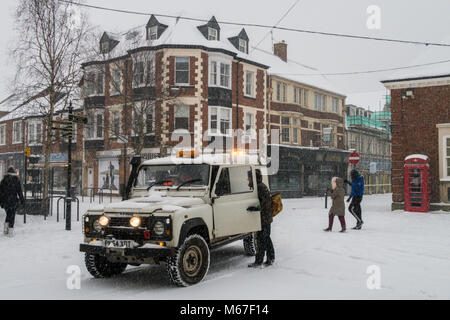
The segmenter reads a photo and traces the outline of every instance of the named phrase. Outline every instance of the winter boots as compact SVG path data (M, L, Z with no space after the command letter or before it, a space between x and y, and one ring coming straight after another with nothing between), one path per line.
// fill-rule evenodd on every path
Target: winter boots
M3 230L4 235L8 235L9 228L9 224L10 223L6 222L4 224L4 232Z

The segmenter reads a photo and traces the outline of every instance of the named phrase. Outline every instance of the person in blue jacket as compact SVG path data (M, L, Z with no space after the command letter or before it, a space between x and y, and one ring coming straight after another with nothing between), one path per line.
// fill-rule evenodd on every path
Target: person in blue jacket
M363 224L362 215L361 203L363 198L364 192L364 179L356 169L352 169L351 174L350 173L352 181L350 182L346 179L343 181L351 186L351 191L350 196L347 200L347 202L351 202L348 208L351 214L355 217L357 221L357 225L351 229L360 230Z

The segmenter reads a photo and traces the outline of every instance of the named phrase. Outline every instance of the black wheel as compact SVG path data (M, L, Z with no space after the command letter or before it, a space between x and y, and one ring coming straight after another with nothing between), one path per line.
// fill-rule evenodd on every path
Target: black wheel
M243 243L245 252L246 255L251 256L255 256L257 251L257 244L256 237L256 233L253 233L247 237L243 239Z
M85 254L85 263L86 267L90 274L96 278L108 278L117 275L121 274L126 269L127 265L126 263L113 263L108 261L105 257L99 255Z
M204 278L208 271L210 263L210 253L208 245L202 236L195 234L186 238L186 239L180 248L178 248L175 255L167 259L167 269L171 282L178 286L185 287L199 283Z

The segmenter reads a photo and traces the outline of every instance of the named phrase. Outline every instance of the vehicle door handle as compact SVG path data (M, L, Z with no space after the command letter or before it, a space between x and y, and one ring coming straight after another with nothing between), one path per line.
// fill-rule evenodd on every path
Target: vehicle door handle
M260 211L258 207L252 206L251 206L247 208L247 211L253 212L257 212Z

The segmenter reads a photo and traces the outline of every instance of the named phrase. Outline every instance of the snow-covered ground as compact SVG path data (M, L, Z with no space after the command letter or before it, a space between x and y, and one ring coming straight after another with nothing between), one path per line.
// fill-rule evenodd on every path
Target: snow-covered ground
M360 231L349 230L346 234L339 233L340 227L336 218L333 234L321 231L327 225L327 212L324 208L324 198L312 198L284 200L285 209L274 221L272 235L277 257L275 266L257 270L247 268L247 264L252 262L253 258L244 256L242 243L238 242L212 252L210 271L204 281L195 286L187 288L177 288L170 285L163 265L153 266L129 267L125 273L112 279L93 279L84 268L83 256L77 249L82 239L81 226L74 218L72 232L64 231L64 221L57 223L55 215L45 222L42 217L28 217L27 224L23 225L23 216L17 216L16 236L12 239L0 235L0 299L207 299L428 299L450 299L450 214L444 213L421 214L390 211L391 195L374 195L364 197L363 206L364 229ZM66 272L70 266L79 266L81 270L81 289L69 290L66 283L70 275ZM374 278L373 270L379 270L381 289L368 290L367 281ZM354 226L354 218L347 213L346 218L349 227ZM88 199L82 206L83 212L90 206ZM3 225L5 214L1 209L0 218Z

